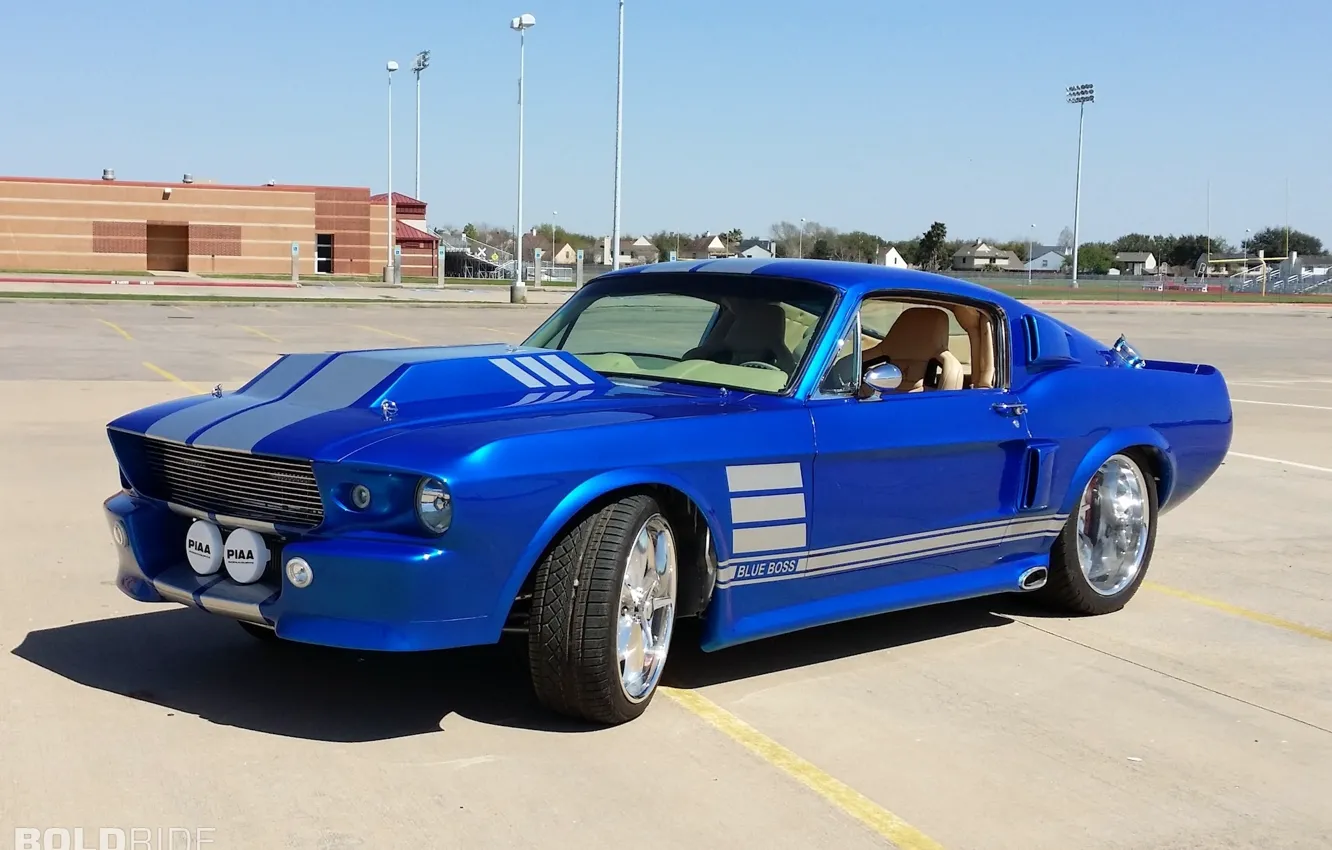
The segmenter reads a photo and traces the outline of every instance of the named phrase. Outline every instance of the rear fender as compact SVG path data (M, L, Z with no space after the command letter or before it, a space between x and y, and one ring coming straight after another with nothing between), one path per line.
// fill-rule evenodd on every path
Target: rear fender
M573 489L547 517L518 561L518 565L504 587L493 615L500 623L504 620L512 603L533 569L560 532L581 512L608 493L635 487L666 486L681 492L692 501L710 530L712 538L719 550L729 538L723 531L721 521L711 503L695 484L673 473L654 468L628 468L603 473L585 481Z
M1159 505L1163 506L1169 501L1174 482L1176 459L1168 443L1158 431L1149 427L1133 427L1113 431L1094 444L1081 460L1073 475L1059 512L1064 515L1075 511L1084 490L1097 470L1112 456L1127 449L1145 447L1153 453ZM1153 474L1153 470L1147 469L1148 474Z

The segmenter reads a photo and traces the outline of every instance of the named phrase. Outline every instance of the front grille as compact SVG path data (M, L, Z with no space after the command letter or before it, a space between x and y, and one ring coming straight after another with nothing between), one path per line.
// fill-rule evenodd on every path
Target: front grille
M146 495L198 510L229 516L308 529L318 526L323 520L323 507L311 462L262 456L217 449L189 446L146 438L143 442L146 477L141 486Z

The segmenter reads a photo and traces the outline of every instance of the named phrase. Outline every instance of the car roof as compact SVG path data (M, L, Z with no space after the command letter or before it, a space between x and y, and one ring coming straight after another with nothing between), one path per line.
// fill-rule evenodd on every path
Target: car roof
M637 265L606 273L595 278L598 282L638 274L673 273L706 274L732 274L781 277L806 280L834 287L853 296L860 296L866 292L886 289L924 291L946 296L984 301L995 304L1009 311L1026 311L1025 305L1004 293L978 284L944 275L917 270L841 261L782 258L723 258L707 260L690 260Z

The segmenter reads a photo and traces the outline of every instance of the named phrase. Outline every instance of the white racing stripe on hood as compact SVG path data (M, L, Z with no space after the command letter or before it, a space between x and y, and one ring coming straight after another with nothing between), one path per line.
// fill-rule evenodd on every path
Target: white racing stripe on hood
M432 350L430 354L399 357L364 356L359 354L345 354L338 356L279 403L256 407L224 421L200 434L192 443L199 445L249 451L262 440L281 429L307 418L348 407L374 388L402 365L439 355Z
M183 442L196 431L222 418L270 401L289 391L329 355L301 353L285 356L257 379L252 387L241 394L233 394L201 402L168 415L154 423L144 432L148 436Z

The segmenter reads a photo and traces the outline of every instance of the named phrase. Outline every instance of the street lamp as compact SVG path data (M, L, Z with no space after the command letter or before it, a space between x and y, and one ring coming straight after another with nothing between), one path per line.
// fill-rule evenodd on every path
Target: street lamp
M429 66L430 51L426 50L419 53L415 56L412 68L416 79L416 150L415 189L414 196L418 201L422 197L420 180L421 162L421 74Z
M1027 263L1028 277L1028 285L1030 286L1032 282L1032 267L1034 259L1032 255L1033 251L1034 237L1034 233L1035 223L1030 225Z
M386 64L388 84L387 165L387 228L385 281L394 285L398 284L397 268L394 259L394 204L392 182L392 74L398 70L398 62L390 60Z
M1072 288L1078 288L1078 262L1079 240L1080 194L1083 142L1083 122L1086 104L1094 101L1094 88L1092 84L1082 84L1067 87L1067 102L1079 106L1079 121L1077 173L1075 192L1075 207L1073 241L1073 269Z
M803 239L805 228L806 219L802 217L800 220L800 231L798 241L798 258L803 259Z
M515 277L510 291L511 303L525 303L525 289L522 265L522 248L523 228L522 224L523 194L524 84L525 62L525 32L535 26L536 20L532 14L524 14L512 19L510 25L511 29L518 32L520 37L520 65L518 83L519 127L518 152L518 184L517 217L515 232Z
M621 214L622 137L623 95L624 20L624 0L619 0L618 48L617 71L617 95L614 190L612 271L618 269L620 264Z
M551 256L550 263L554 264L554 257L556 253L556 246L555 242L556 238L556 220L558 216L558 211L552 211L551 234Z

